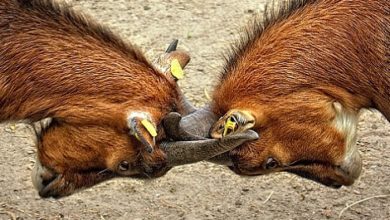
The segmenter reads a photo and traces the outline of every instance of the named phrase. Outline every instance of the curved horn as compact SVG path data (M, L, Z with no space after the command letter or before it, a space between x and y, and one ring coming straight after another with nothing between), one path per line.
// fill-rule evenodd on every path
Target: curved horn
M168 53L175 51L176 51L178 43L178 39L174 39L168 47L165 52Z
M195 108L193 104L189 101L188 100L179 87L178 89L179 95L181 99L180 101L181 105L183 108L183 113L181 113L185 116L195 112L198 109L196 108Z
M225 153L220 154L207 160L208 161L212 163L219 164L217 165L233 166L233 163L229 155L229 152L225 152Z
M179 165L193 163L204 160L208 160L211 162L224 165L230 165L231 162L228 151L232 150L247 141L255 140L259 138L258 134L252 130L248 130L244 132L227 136L221 139L208 139L211 126L217 121L218 117L211 110L209 106L206 106L188 115L183 117L178 113L173 112L164 117L163 124L167 136L174 140L173 142L163 142L160 146L166 151L168 158L168 166L177 166Z
M206 107L201 108L182 118L180 114L173 112L167 115L163 120L163 125L167 136L177 141L181 141L200 140L209 137L209 131L212 125L217 121L218 117L211 111L209 106L204 106Z
M160 147L166 152L168 160L167 165L172 167L175 166L192 163L198 162L203 160L207 160L216 156L224 153L231 150L247 141L259 139L259 135L255 131L251 130L244 131L245 132L228 136L220 140L216 139L211 139L191 141L164 142L161 143Z

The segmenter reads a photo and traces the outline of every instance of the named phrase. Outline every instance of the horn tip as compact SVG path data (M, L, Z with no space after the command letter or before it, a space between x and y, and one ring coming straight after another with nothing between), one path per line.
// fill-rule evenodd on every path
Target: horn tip
M165 52L168 53L176 50L177 48L177 47L179 40L177 39L173 39L173 40L168 47Z

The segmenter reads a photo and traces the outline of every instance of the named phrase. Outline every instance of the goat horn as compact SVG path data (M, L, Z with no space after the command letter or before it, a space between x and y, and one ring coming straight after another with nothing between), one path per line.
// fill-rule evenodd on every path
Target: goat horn
M207 160L231 150L247 141L259 139L259 135L255 131L251 130L247 130L247 131L229 136L219 140L217 139L212 139L189 141L163 142L159 145L167 154L168 160L167 165L171 167L186 164L198 162L203 160Z
M170 137L174 141L161 143L160 147L164 149L168 156L168 165L171 166L193 163L204 160L209 160L216 163L223 164L229 163L229 157L227 152L242 144L247 141L258 139L259 135L255 132L251 130L245 132L227 136L222 139L208 139L210 127L213 125L218 118L211 110L209 106L206 106L188 115L183 117L178 113L171 113L166 116L163 121L164 129L168 137Z
M230 157L229 152L225 152L225 153L220 154L207 160L208 161L212 163L214 163L220 165L229 166L233 166L233 163Z
M170 113L163 119L163 123L164 129L168 137L172 138L173 140L180 141L200 140L209 137L209 131L212 125L217 121L218 117L211 111L209 105L194 111L192 105L189 104L191 108L186 108L192 110L190 113L182 118L180 114L174 112Z
M165 52L168 53L175 51L176 51L178 43L178 39L174 39L168 47Z
M179 87L178 91L180 95L181 99L180 101L183 108L183 115L185 116L195 112L198 109L196 108L195 108L193 104L189 101L188 100Z

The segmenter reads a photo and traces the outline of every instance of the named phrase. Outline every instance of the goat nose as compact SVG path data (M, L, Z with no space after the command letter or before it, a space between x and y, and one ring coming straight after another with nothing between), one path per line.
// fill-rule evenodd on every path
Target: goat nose
M166 163L160 162L162 163L151 164L153 165L148 164L144 164L143 167L143 172L148 176L153 177L157 177L165 173L165 171L168 171L169 169L169 167L167 167Z
M240 169L238 164L233 162L233 165L227 167L235 173L239 175L243 173L242 172Z
M33 169L31 175L33 184L35 188L39 191L43 189L57 177L57 174L56 174L41 164L38 158L37 158Z
M344 159L339 167L339 168L343 173L347 181L347 185L351 185L360 175L362 168L362 162L360 154L357 149L350 152L348 152Z

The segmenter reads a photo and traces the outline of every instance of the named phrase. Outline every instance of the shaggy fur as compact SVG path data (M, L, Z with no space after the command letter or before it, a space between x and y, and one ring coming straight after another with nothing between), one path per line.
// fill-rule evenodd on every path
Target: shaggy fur
M63 176L63 182L72 182L73 186L81 187L95 184L103 179L97 177L99 172L105 169L116 171L119 162L126 157L134 170L145 171L163 167L166 155L158 148L151 154L144 151L143 146L134 137L130 137L127 118L129 112L135 111L148 113L158 128L157 142L162 138L163 132L160 123L163 116L172 111L181 111L179 91L174 81L168 79L154 68L144 57L140 51L130 44L124 42L106 28L97 24L83 15L72 10L65 4L59 4L49 0L1 0L0 5L0 121L13 120L21 120L36 121L48 117L54 118L55 123L47 130L43 132L39 144L39 159L42 165ZM71 187L67 189L58 189L57 195L66 195L76 188Z
M58 2L51 0L17 0L22 8L26 10L34 11L39 14L41 18L53 20L58 25L64 25L63 28L70 25L74 31L81 35L88 35L95 38L101 42L122 53L126 56L136 59L142 62L147 64L148 62L143 55L140 50L130 43L129 42L125 42L115 34L111 32L111 30L97 23L93 20L89 18L85 15L76 11L72 10L71 7L64 2Z
M274 24L286 19L290 16L306 6L316 1L314 0L294 0L292 1L285 1L277 8L275 8L275 2L270 3L266 4L262 17L258 16L253 19L242 32L240 37L235 44L232 44L230 50L225 57L225 61L224 70L222 73L222 80L235 68L240 57L244 54L251 48L258 38L260 38L264 32Z
M319 0L301 1L287 1L277 13L266 11L263 21L255 20L230 53L220 84L216 87L213 97L213 110L219 117L232 110L249 111L256 119L255 130L259 132L261 138L257 141L245 144L230 153L235 162L235 171L241 174L252 175L263 174L278 171L289 171L318 181L328 185L334 184L351 185L360 173L359 154L354 150L354 163L345 161L348 155L346 145L355 146L350 141L354 134L356 123L343 124L352 127L340 129L338 119L355 118L361 108L376 108L390 121L390 87L389 56L390 2L386 0ZM278 167L267 170L265 165L268 158L274 158L278 163ZM340 103L342 111L336 111L333 103Z

